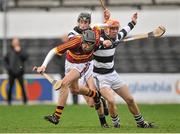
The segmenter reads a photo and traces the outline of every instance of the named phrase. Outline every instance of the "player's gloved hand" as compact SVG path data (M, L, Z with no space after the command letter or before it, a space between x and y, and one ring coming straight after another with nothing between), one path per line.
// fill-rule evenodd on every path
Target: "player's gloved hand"
M109 21L110 15L110 11L107 9L105 9L104 12L104 17L105 23L108 19Z
M37 68L37 72L40 73L45 72L46 68L45 66L41 66Z
M36 67L36 65L33 69L33 71L37 71L39 73L45 72L46 68L45 66Z
M137 12L133 14L131 20L132 18L132 21L136 24L137 23L138 13Z
M111 46L112 44L113 43L109 40L104 40L103 42L103 46L106 48Z

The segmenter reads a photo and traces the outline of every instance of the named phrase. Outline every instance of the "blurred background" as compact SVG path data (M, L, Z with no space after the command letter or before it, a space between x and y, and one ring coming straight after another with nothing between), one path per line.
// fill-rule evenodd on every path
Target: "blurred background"
M122 27L127 25L130 20L133 13L138 11L138 23L130 34L131 35L148 32L160 25L165 26L167 31L163 37L138 40L119 44L116 52L115 63L115 67L119 73L128 83L135 99L140 103L180 103L180 0L104 0L105 6L111 11L111 17L119 20ZM7 77L7 73L3 65L3 57L10 48L10 44L13 37L18 37L20 40L23 48L28 52L29 56L28 60L25 64L25 79L27 95L31 103L57 102L57 92L54 92L50 89L51 85L42 77L31 71L34 65L41 65L48 51L55 46L64 42L66 34L77 24L77 16L82 12L90 12L92 15L92 23L103 23L103 11L99 0L16 0L0 0L0 104L4 104L7 98L6 90L8 86ZM46 71L57 79L60 78L64 75L64 56L60 57L56 56L50 63ZM16 82L13 92L13 99L18 102L22 97L19 85ZM68 100L69 104L73 103L71 95ZM84 103L84 100L80 96L79 103ZM123 102L118 96L117 98L117 102Z

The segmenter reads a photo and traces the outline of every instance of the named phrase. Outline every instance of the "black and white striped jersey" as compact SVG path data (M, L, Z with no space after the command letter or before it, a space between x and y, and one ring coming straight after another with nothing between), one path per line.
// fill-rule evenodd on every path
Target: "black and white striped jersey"
M72 29L74 30L71 30L68 34L68 39L70 39L74 37L75 35L79 35L83 34L83 31L85 31L81 29L77 26ZM90 27L86 30L90 30L91 28Z
M93 72L101 74L105 74L110 73L114 71L114 56L116 48L120 42L134 27L135 23L133 22L129 22L128 25L118 32L118 33L115 39L111 39L104 33L106 32L102 32L101 37L105 40L109 40L113 43L112 44L111 46L106 48L102 45L100 45L94 53L94 63L93 63L94 65Z

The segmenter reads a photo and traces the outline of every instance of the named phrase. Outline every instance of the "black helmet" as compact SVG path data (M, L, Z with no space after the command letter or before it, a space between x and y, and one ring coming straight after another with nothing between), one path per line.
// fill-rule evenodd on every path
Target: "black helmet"
M97 41L96 40L95 34L93 30L88 30L84 31L84 32L82 36L83 38L83 42L88 42L93 44Z
M78 17L78 21L77 19L78 23L82 18L82 20L89 21L89 25L91 22L91 15L92 14L88 13L82 12L84 13L80 13Z
M86 30L82 35L83 43L82 44L82 48L85 52L89 52L93 50L95 45L96 39L94 31L90 30ZM83 45L86 43L88 43L89 47L84 48Z

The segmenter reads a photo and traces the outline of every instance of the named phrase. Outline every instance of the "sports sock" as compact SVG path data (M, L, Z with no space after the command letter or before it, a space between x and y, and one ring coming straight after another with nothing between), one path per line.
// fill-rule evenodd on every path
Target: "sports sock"
M107 124L105 117L105 115L99 115L99 118L101 125L106 124Z
M60 117L64 108L63 106L57 106L55 111L54 114L59 120L60 118Z
M112 121L112 122L115 126L115 124L120 124L120 120L117 114L116 116L112 117L111 115Z
M136 115L134 115L134 116L136 123L140 125L144 124L144 119L142 115L140 114Z
M93 98L97 96L97 92L94 90L89 89L89 90L86 96L93 97Z
M95 90L93 90L89 89L88 94L87 92L86 96L93 97L94 103L95 101L95 106L96 110L100 108L101 103L100 98L100 94Z

